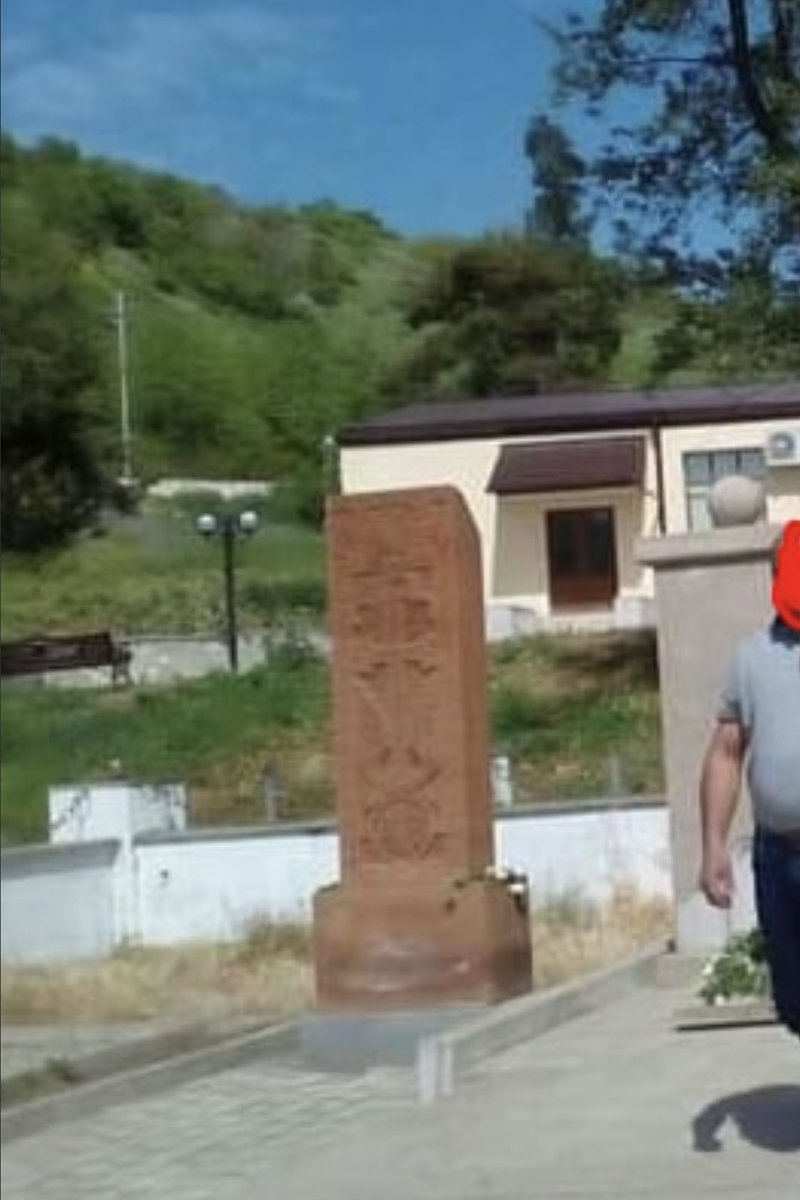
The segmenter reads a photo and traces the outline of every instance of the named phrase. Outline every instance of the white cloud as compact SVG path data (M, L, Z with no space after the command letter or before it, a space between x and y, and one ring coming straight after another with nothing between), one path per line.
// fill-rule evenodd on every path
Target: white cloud
M24 136L67 130L75 136L122 121L151 123L162 114L167 123L193 108L216 107L217 95L250 96L261 105L271 97L336 106L352 104L357 97L352 88L336 79L329 62L336 27L326 18L268 11L264 3L226 5L220 0L159 12L118 8L115 22L74 30L82 36L57 41L46 26L4 39L3 78L7 125Z

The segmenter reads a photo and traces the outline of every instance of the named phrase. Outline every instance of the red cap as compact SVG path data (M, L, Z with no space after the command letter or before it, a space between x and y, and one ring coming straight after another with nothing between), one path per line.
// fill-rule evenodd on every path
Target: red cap
M785 527L777 558L777 567L773 583L772 597L774 606L783 621L792 628L800 631L800 520L791 520Z

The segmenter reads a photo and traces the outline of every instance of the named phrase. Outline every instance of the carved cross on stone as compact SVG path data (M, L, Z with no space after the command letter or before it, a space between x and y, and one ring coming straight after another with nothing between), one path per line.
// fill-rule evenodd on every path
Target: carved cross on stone
M458 492L448 489L423 489L416 492L348 498L332 503L329 521L336 775L344 878L363 876L375 868L412 867L440 872L447 866L465 872L484 869L492 860L486 695L486 667L478 538Z

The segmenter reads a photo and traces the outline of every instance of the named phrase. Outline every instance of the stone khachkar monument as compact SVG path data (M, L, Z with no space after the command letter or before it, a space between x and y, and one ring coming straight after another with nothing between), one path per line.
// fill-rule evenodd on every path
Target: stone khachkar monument
M479 543L467 508L455 488L439 487L334 498L328 513L337 806L341 849L341 883L317 892L314 911L314 949L319 1011L382 1012L499 1001L531 989L531 948L526 898L513 895L506 884L486 874L494 861L488 754L487 681Z

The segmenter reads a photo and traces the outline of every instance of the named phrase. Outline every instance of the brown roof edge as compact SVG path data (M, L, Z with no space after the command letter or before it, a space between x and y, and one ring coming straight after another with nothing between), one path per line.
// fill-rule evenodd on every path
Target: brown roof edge
M501 495L515 495L581 489L636 486L642 483L645 462L644 441L642 437L602 438L508 445L501 448L486 490Z
M616 392L595 392L506 397L417 405L397 410L362 423L341 427L337 440L342 447L518 436L701 424L713 424L772 419L800 421L800 379L780 382L725 387Z

